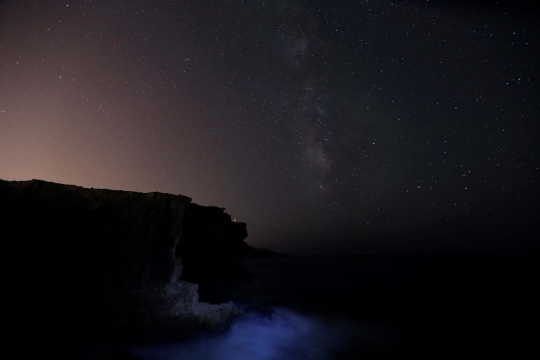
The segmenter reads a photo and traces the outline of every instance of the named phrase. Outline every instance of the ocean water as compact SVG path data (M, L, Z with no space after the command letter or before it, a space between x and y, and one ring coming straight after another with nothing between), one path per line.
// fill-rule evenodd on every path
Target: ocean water
M201 301L216 302L233 300L241 310L252 304L265 304L273 308L275 313L271 320L261 317L242 319L234 323L227 332L218 336L205 336L186 342L155 346L132 348L133 352L142 359L262 359L378 359L408 355L423 358L437 358L451 356L486 356L506 352L514 358L526 358L535 350L539 333L535 328L539 321L537 288L538 260L534 255L426 255L416 256L312 257L245 260L244 265L255 281L248 284L200 284Z

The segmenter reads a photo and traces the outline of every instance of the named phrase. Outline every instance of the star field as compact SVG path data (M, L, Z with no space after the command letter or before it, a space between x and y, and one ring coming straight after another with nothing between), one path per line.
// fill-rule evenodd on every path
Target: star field
M508 250L536 246L530 236L537 228L540 172L539 29L534 15L537 9L528 3L440 1L103 1L75 1L3 2L0 6L0 179L12 180L40 179L89 187L185 194L198 204L224 206L233 217L248 223L248 244L285 251L305 253L403 251Z

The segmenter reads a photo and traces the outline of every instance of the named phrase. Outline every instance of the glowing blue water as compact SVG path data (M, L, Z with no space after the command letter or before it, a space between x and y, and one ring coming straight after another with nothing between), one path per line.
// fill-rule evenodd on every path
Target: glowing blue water
M314 317L307 316L284 308L276 308L277 314L273 320L263 319L244 319L233 324L229 332L221 336L203 339L193 342L173 344L145 348L133 349L134 353L141 358L155 360L179 360L208 359L230 360L311 359L316 360L338 358L336 354L354 334L357 339L362 333L366 341L372 332L355 325Z

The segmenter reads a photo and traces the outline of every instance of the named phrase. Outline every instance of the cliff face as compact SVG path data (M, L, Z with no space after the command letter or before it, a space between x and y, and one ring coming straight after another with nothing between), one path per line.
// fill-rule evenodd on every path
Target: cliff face
M183 272L181 278L187 281L200 283L216 281L247 280L248 276L241 265L243 250L245 244L243 240L247 237L247 231L246 224L233 222L230 215L226 214L222 208L216 207L208 207L192 204L185 210L181 239L176 249L176 256L182 259Z
M102 288L115 292L133 291L164 285L174 280L176 265L174 250L180 238L183 215L192 199L184 196L155 193L141 193L85 188L34 180L25 182L10 182L0 181L0 204L4 225L10 230L7 239L8 244L21 249L30 258L51 265L41 269L34 275L39 276L42 271L54 271L60 275L68 272L80 281L99 284ZM71 268L64 267L72 264Z
M54 322L68 332L91 333L93 326L104 327L120 325L130 328L166 322L179 324L188 321L196 326L206 324L217 326L235 312L234 304L213 307L197 302L197 285L177 281L182 272L175 255L180 255L191 273L197 274L196 260L203 258L201 252L225 255L218 264L204 263L210 267L204 271L209 275L220 273L220 266L229 264L240 265L235 247L228 248L229 244L212 243L213 248L199 246L197 237L183 234L183 227L191 228L187 209L198 209L187 196L156 193L142 193L83 188L77 186L56 184L37 180L14 182L0 181L0 204L1 234L5 268L4 281L10 294L11 305L24 320L41 324ZM208 228L239 229L229 218L230 227L222 220L217 226L211 216L207 221ZM37 296L37 303L21 310L21 302ZM182 237L185 242L184 253L175 251ZM246 225L235 238L242 244Z

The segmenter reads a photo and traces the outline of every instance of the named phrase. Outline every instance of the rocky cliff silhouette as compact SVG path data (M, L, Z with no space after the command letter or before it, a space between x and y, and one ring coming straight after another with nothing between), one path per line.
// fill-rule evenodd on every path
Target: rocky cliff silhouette
M191 204L185 211L183 219L183 229L180 242L176 248L176 256L182 259L183 272L182 279L192 282L227 281L248 280L249 276L242 267L241 263L245 244L244 240L247 236L246 224L232 221L231 216L224 212L224 208L214 207L208 207Z
M247 277L241 265L243 241L247 236L246 224L234 223L222 208L204 207L191 203L191 198L181 195L91 189L36 180L26 181L0 181L0 205L1 233L4 261L4 281L11 321L14 326L23 325L27 335L34 332L41 337L60 337L67 343L77 343L89 338L110 336L117 337L172 331L186 334L198 329L224 326L237 311L233 303L214 305L199 303L196 282L228 279L237 280ZM180 276L191 282L179 281Z

